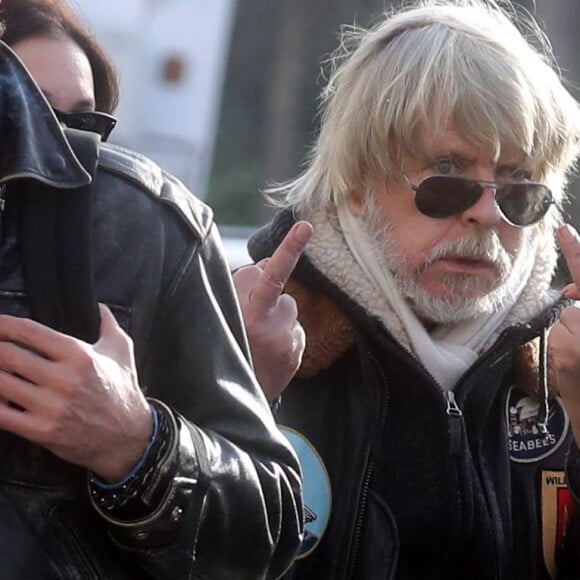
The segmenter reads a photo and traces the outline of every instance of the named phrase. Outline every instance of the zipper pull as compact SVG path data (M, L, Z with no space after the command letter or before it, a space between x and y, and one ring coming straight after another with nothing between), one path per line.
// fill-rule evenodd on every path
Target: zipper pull
M463 437L462 418L463 414L455 399L455 395L453 391L446 391L446 397L447 403L446 412L449 418L450 450L451 455L461 455Z

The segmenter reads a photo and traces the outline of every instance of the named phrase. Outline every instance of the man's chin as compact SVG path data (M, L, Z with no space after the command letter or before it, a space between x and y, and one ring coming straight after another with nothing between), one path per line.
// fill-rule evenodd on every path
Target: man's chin
M407 298L409 304L414 312L421 320L437 324L444 324L455 323L491 314L501 307L501 301L493 298L490 294L477 289L472 289L468 292L457 293L448 291L444 293L432 294L425 292L419 292L414 296Z
M505 280L501 280L499 276L477 276L466 274L448 274L443 276L431 277L420 277L416 283L418 291L437 300L460 304L465 301L475 300L484 298L495 291L502 286Z
M495 289L493 288L489 289L475 288L469 288L467 289L447 289L437 292L424 291L424 294L434 300L445 302L454 305L460 306L467 302L470 302L475 300L484 299Z

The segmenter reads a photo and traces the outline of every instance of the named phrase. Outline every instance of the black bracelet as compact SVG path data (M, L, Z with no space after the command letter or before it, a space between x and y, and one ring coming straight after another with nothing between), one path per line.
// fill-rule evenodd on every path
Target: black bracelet
M156 429L148 447L136 469L122 481L117 484L110 485L101 480L94 474L89 474L88 482L89 490L93 503L111 516L123 520L134 520L147 516L154 510L165 490L162 485L157 489L149 489L150 484L159 467L166 461L171 450L175 434L174 424L168 415L168 409L154 400L149 400L156 418Z

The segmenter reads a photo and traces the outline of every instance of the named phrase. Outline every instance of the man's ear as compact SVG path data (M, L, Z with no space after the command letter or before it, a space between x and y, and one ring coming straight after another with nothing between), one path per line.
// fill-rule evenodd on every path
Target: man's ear
M356 191L352 191L348 194L347 201L348 206L350 211L354 216L359 217L363 214L365 192L358 190Z

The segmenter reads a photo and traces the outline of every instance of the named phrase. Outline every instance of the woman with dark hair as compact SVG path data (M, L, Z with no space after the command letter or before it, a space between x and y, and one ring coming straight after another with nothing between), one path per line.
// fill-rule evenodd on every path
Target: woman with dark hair
M11 47L20 58L45 94L47 99L65 123L85 128L82 123L98 123L97 130L102 133L110 131L115 121L108 116L81 115L93 111L111 114L118 104L119 92L117 77L111 61L93 35L81 22L66 0L2 0L0 7L0 19L5 28L2 40ZM68 118L66 113L74 113L76 117Z

